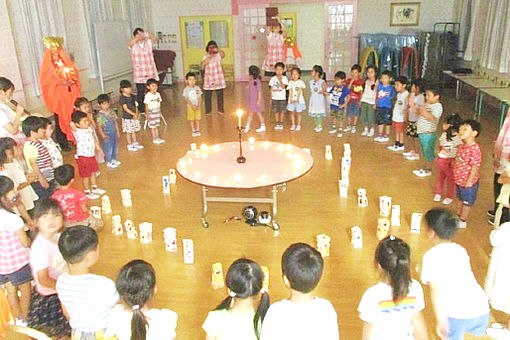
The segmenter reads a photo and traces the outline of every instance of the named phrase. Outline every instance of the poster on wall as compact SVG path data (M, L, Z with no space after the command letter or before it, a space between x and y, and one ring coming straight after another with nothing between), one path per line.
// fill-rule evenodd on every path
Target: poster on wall
M202 21L194 21L190 20L185 23L186 29L186 39L188 48L202 48L205 46L204 39L204 25Z
M390 26L416 26L419 24L420 6L420 2L409 2L405 3L391 3L390 14Z

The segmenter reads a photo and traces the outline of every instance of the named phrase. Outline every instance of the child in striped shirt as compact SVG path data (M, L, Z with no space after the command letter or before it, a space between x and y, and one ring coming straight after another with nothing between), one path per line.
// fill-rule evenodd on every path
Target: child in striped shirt
M118 302L119 298L114 282L106 277L90 273L90 267L97 263L99 254L97 233L91 228L87 226L75 226L64 230L59 239L58 244L59 249L68 267L68 273L64 273L59 276L56 283L56 289L64 311L68 315L73 339L107 339L102 336L106 328L112 307Z

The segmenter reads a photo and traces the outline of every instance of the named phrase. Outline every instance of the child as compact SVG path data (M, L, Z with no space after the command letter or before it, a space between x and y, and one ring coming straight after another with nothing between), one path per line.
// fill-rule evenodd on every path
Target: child
M228 270L226 278L226 284L228 289L229 295L215 310L209 313L202 327L207 334L206 340L240 339L249 340L257 340L260 334L260 329L269 306L269 297L267 293L263 288L264 274L260 266L254 261L247 259L238 259L232 264ZM258 306L255 305L258 299Z
M395 96L395 89L390 83L391 78L391 74L389 70L384 70L381 75L380 81L377 85L376 108L376 122L378 131L377 135L374 139L375 142L388 142L389 138L390 128L392 124L392 116L391 112L392 100Z
M448 116L443 123L443 128L444 132L441 135L439 141L440 141L439 152L435 160L435 164L437 168L437 175L435 189L434 202L440 202L444 184L446 180L447 193L445 198L442 203L447 205L453 202L455 191L455 184L453 178L452 163L456 156L458 147L463 143L458 134L461 121L460 116L454 113Z
M485 284L485 290L488 295L490 304L493 309L500 311L510 316L510 291L508 288L510 285L510 278L508 262L510 246L508 247L510 240L510 223L506 222L499 226L499 228L492 230L490 234L490 241L493 248L490 258L490 262ZM510 339L510 318L509 316L506 326L498 323L494 323L487 330L487 334L494 339Z
M75 111L80 111L86 113L88 118L91 123L92 128L93 128L95 132L97 127L96 125L94 117L94 113L93 111L91 102L85 97L80 97L75 100L74 107L75 105ZM75 127L71 124L71 125L73 132Z
M32 187L40 199L45 198L49 198L53 192L54 188L54 169L51 158L48 151L40 141L45 136L44 123L40 117L30 116L23 121L22 126L23 131L28 138L23 147L23 152L29 171L34 172L37 177L37 182L31 183Z
M361 66L355 63L351 68L351 78L347 79L346 83L349 90L349 100L346 107L347 125L343 132L356 133L356 127L359 115L360 115L360 101L362 96L364 83L363 79L361 79Z
M18 150L16 143L13 138L6 137L4 138L0 138L0 161L3 165L7 176L13 181L25 209L29 211L34 208L34 202L38 200L38 196L32 187L31 184L37 181L37 176L33 173L26 175L23 166L18 159L15 158L15 154ZM28 218L27 223L32 219Z
M281 62L276 62L275 67L276 75L271 78L269 82L269 85L271 89L272 109L272 113L275 114L275 118L276 124L274 130L283 130L283 125L284 115L286 111L287 102L286 97L286 88L288 84L288 79L283 74L285 70L285 65Z
M379 242L375 254L375 262L382 281L369 288L362 296L358 309L360 318L364 321L363 334L363 340L380 339L407 339L428 340L427 330L422 310L425 308L424 294L419 282L411 278L411 269L410 248L404 241L391 235Z
M374 136L375 114L375 106L377 90L378 83L376 75L376 67L371 65L367 67L367 78L365 82L363 93L361 99L361 123L364 127L363 131L361 135L364 136L370 137Z
M106 191L98 187L96 181L98 166L95 156L96 152L100 155L105 156L93 131L88 118L86 114L80 111L75 111L72 115L72 121L75 125L76 129L73 133L76 140L76 161L79 173L83 181L84 190L86 197L93 200L99 198L98 195L103 195Z
M24 115L25 110L23 106L18 103L15 108L11 101L15 90L14 84L8 78L0 77L0 137L12 137L16 142L17 146L22 147L26 141L26 137L23 133L20 128L22 124L22 118Z
M261 133L266 131L265 122L262 113L264 110L264 103L262 86L262 82L259 67L252 65L249 68L250 81L249 82L248 100L249 106L248 119L244 131L247 132L250 130L250 125L252 121L254 112L258 116L260 123L260 127L256 131L257 133Z
M26 322L29 307L32 276L30 270L28 249L30 246L30 241L24 229L24 221L9 209L17 194L12 180L4 176L0 176L0 286L5 286L7 289L7 294L10 305L17 324L22 325ZM11 284L6 285L7 281Z
M161 139L159 133L159 128L161 120L161 105L162 99L160 94L158 91L158 82L152 78L147 80L147 86L148 92L146 92L144 99L146 118L148 121L148 126L151 130L152 135L154 144L161 144L165 142L165 140Z
M140 131L141 129L139 118L139 114L137 105L136 98L132 93L133 89L131 83L127 80L122 80L120 83L120 91L121 95L119 99L119 104L122 108L123 113L122 116L122 131L126 134L127 146L128 151L137 151L144 148L138 143L136 133Z
M481 126L479 122L471 119L465 121L460 125L459 136L463 143L458 149L456 158L453 163L453 175L457 190L458 199L462 202L459 212L460 221L459 228L466 228L467 220L470 210L476 199L479 186L480 172L480 167L482 159L481 147L476 143L476 139L479 135L481 131Z
M417 112L420 111L425 102L424 89L425 85L423 79L416 79L411 82L411 89L408 102L408 123L406 129L406 135L409 137L410 151L402 153L407 160L419 160L419 155L418 151L417 140L418 136L416 123L418 119L418 115Z
M201 136L200 129L201 112L202 94L200 87L196 85L196 76L193 72L186 73L186 81L187 85L183 91L183 96L186 103L187 119L190 123L192 131L192 137L197 137Z
M52 138L54 131L54 127L50 120L46 118L40 118L43 120L45 132L44 137L39 140L47 149L49 153L52 160L53 166L55 168L59 166L63 165L63 158L60 147Z
M290 298L274 303L270 307L262 325L261 340L286 339L296 340L305 339L339 340L339 335L336 311L330 302L324 298L314 297L312 292L319 282L323 271L323 260L321 254L309 245L301 243L296 243L287 248L282 257L283 278L285 285L290 291Z
M298 67L291 68L291 80L288 85L289 93L289 97L288 102L287 109L291 114L291 131L301 131L302 113L306 108L305 100L303 94L303 92L306 87L305 83L301 79L301 71ZM297 117L297 123L295 122Z
M312 79L310 81L310 88L311 94L309 102L309 116L314 118L315 123L315 127L314 131L318 133L322 131L322 118L326 116L325 96L328 96L326 80L326 75L321 65L314 65L311 72Z
M418 116L417 125L417 131L422 153L424 166L420 169L412 171L416 176L421 177L431 176L432 163L435 158L435 144L437 137L436 132L438 123L443 111L443 108L440 102L440 93L438 89L434 88L428 88L425 93L425 104L420 110L416 112Z
M333 121L332 128L328 133L333 134L338 133L336 137L342 137L343 126L345 109L348 104L349 100L349 91L348 87L344 84L346 76L345 72L339 70L335 75L335 85L328 91L330 95L330 104L331 116L333 117ZM338 131L337 128L337 122L338 124Z
M445 209L431 209L425 215L428 237L436 244L423 255L421 281L425 284L430 284L431 296L437 322L436 332L441 339L460 340L464 338L464 334L468 332L477 336L484 335L489 319L489 307L486 294L477 282L471 269L469 256L464 248L451 240L457 231L459 219L451 212Z
M99 257L98 240L97 233L91 228L87 226L74 226L63 231L58 241L58 247L63 258L67 262L68 272L60 274L56 283L56 289L64 311L69 318L73 339L105 339L104 334L112 307L118 302L119 298L114 282L106 277L90 273L90 268L97 263Z
M105 159L109 168L115 168L122 164L117 159L119 137L120 139L119 128L117 122L117 116L115 111L111 109L110 97L106 94L100 94L97 99L100 110L99 111L96 118L98 131L102 141L102 147L105 155Z
M115 306L111 311L105 338L116 336L118 340L143 339L149 340L168 339L175 339L176 335L175 331L177 324L177 314L169 309L156 309L151 307L154 293L157 291L155 272L152 266L148 263L142 260L132 260L122 268L117 279L116 286L118 292L124 304Z
M393 128L395 135L395 143L393 146L389 146L388 149L396 152L404 150L404 131L408 107L408 97L409 93L406 89L408 79L404 76L399 76L395 81L394 87L397 94L395 104L393 108L392 116Z
M60 255L57 244L63 225L63 215L57 202L51 199L41 199L37 204L34 210L34 215L38 228L39 232L32 244L30 252L30 265L35 283L30 303L27 326L45 333L49 336L58 338L70 335L71 331L69 324L64 315L59 298L55 289L56 285L56 280L65 268L65 264L58 261Z
M64 217L64 223L65 227L68 227L76 225L85 225L97 230L101 229L103 226L102 220L90 215L88 205L87 207L88 198L82 191L72 188L72 184L74 183L75 171L73 165L66 164L55 169L55 179L59 186L57 190L53 193L51 198L55 200L60 204ZM95 193L93 197L100 198Z

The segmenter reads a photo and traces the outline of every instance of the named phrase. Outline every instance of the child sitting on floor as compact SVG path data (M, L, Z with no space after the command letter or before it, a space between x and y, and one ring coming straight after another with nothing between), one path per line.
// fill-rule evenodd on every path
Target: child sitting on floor
M313 291L319 282L323 272L323 260L321 255L317 250L306 244L296 243L287 248L282 257L283 278L285 285L290 291L290 298L272 304L269 309L262 325L261 340L279 340L283 339L304 340L314 339L339 340L339 334L336 311L331 303L326 299L313 296Z
M103 226L102 220L97 218L89 213L89 209L87 205L88 201L87 196L82 191L72 188L72 184L74 183L75 173L74 166L66 164L55 169L55 179L58 185L58 187L53 194L51 198L59 202L64 216L64 226L69 227L77 225L82 225L89 226L96 230L100 230Z
M167 339L176 339L177 314L169 309L156 309L151 307L153 298L157 289L155 272L153 267L148 263L142 260L132 260L122 268L117 278L116 287L123 303L117 305L112 309L105 334L105 338L115 337L119 340L142 339L150 340Z
M64 310L69 317L73 339L87 339L96 340L105 339L104 334L112 307L118 302L119 298L114 282L103 276L92 274L89 269L97 262L99 257L98 240L97 234L92 228L85 226L75 226L65 230L61 235L58 242L59 249L68 267L68 273L64 273L59 276L56 283L56 289Z

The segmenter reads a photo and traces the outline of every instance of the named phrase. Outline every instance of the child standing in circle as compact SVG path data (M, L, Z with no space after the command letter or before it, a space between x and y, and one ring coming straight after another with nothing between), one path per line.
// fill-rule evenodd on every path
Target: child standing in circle
M314 118L315 123L315 127L314 131L318 133L322 131L323 128L322 123L322 119L326 116L326 112L325 97L327 93L326 75L321 65L314 65L311 72L312 79L310 81L310 90L311 94L309 104L309 116Z
M344 84L346 76L345 72L339 70L335 75L335 85L329 90L330 98L330 105L331 115L333 118L332 128L328 133L333 134L338 133L337 137L343 137L343 129L345 109L348 103L349 99L349 91L348 87ZM338 124L338 131L337 128L337 122Z
M435 160L435 164L438 170L433 201L438 203L441 199L441 196L445 182L446 182L447 191L446 196L442 203L446 205L452 203L455 196L455 183L453 177L452 163L456 156L458 147L463 144L458 134L461 119L458 114L453 113L448 116L443 123L443 132L439 139L440 143L439 152Z
M96 118L99 135L101 136L103 150L105 154L105 159L109 168L115 168L122 164L117 159L118 149L119 129L117 123L117 116L115 111L111 109L110 97L106 94L100 94L97 99L100 110L99 111Z
M428 339L427 332L422 310L425 306L423 290L419 282L411 278L411 269L410 248L404 241L393 236L389 236L381 241L377 247L375 255L375 262L381 277L381 282L369 288L363 295L358 308L360 318L364 321L363 334L363 340L380 339L411 339L424 340Z
M275 66L276 75L271 78L269 82L269 86L271 89L271 111L275 116L275 121L276 123L274 129L277 130L283 130L284 115L286 111L287 102L286 97L286 90L288 83L288 78L284 74L285 66L282 62L278 62Z
M202 91L199 86L196 85L196 75L192 72L188 72L185 77L187 86L183 89L183 95L186 105L187 119L190 123L192 131L192 137L197 137L201 136L200 129L201 111L202 95Z
M263 288L264 274L260 266L254 261L247 259L237 259L230 267L227 273L226 280L226 284L230 295L213 311L209 313L202 327L207 333L206 340L233 340L237 339L250 340L255 340L259 338L261 326L269 306L269 297L267 293Z
M302 113L306 108L305 100L303 94L303 92L306 87L305 83L301 79L301 72L299 68L295 67L291 69L291 80L288 86L289 92L289 96L287 108L291 115L291 131L300 131L301 129ZM297 119L297 125L296 122L296 117Z
M375 104L377 91L377 87L378 83L376 75L376 70L375 66L367 66L367 78L365 82L363 93L361 99L361 124L363 125L364 129L361 135L363 136L372 137L375 133L374 129L375 123Z
M116 282L116 288L124 304L119 304L114 307L111 312L108 324L104 337L106 339L115 337L119 340L141 339L143 340L176 339L177 314L169 309L160 309L152 308L152 302L154 295L157 291L156 278L154 268L148 263L142 260L132 260L123 267L120 272Z
M409 138L410 151L402 153L407 160L419 160L418 142L417 141L418 137L417 128L418 113L421 109L421 108L425 103L424 89L425 85L423 79L416 79L411 82L411 86L408 103L408 123L406 129L406 134Z
M120 83L120 89L121 95L119 99L119 104L122 108L122 130L126 135L128 151L137 151L144 148L138 143L136 133L140 131L141 129L139 118L139 113L136 98L132 93L132 84L127 80L122 80Z
M250 81L249 82L248 100L249 106L248 119L245 127L243 132L248 132L250 129L250 125L252 121L254 113L256 114L259 119L260 123L260 127L255 131L258 133L265 132L266 130L264 118L262 114L264 110L264 103L262 87L262 83L259 66L251 65L249 68Z
M356 127L360 113L360 101L362 96L364 83L363 79L361 77L361 66L355 63L351 68L351 78L346 80L346 84L349 89L349 99L348 103L346 107L347 125L343 132L356 133Z
M408 105L408 99L409 93L406 88L407 84L407 77L403 76L400 76L395 79L394 87L396 92L396 101L393 107L392 118L392 124L395 136L395 144L388 147L388 149L396 152L400 151L404 151L404 131L407 117Z
M162 99L160 94L158 91L158 83L155 79L151 79L147 80L147 87L148 91L145 95L144 99L146 118L148 121L148 126L151 130L152 135L154 144L161 144L165 142L165 140L160 138L159 128L161 121L161 105Z
M391 77L391 73L387 70L382 72L380 81L377 86L376 105L376 113L377 135L374 139L374 141L383 143L389 141L390 128L392 124L391 103L396 94L395 89L390 83Z

